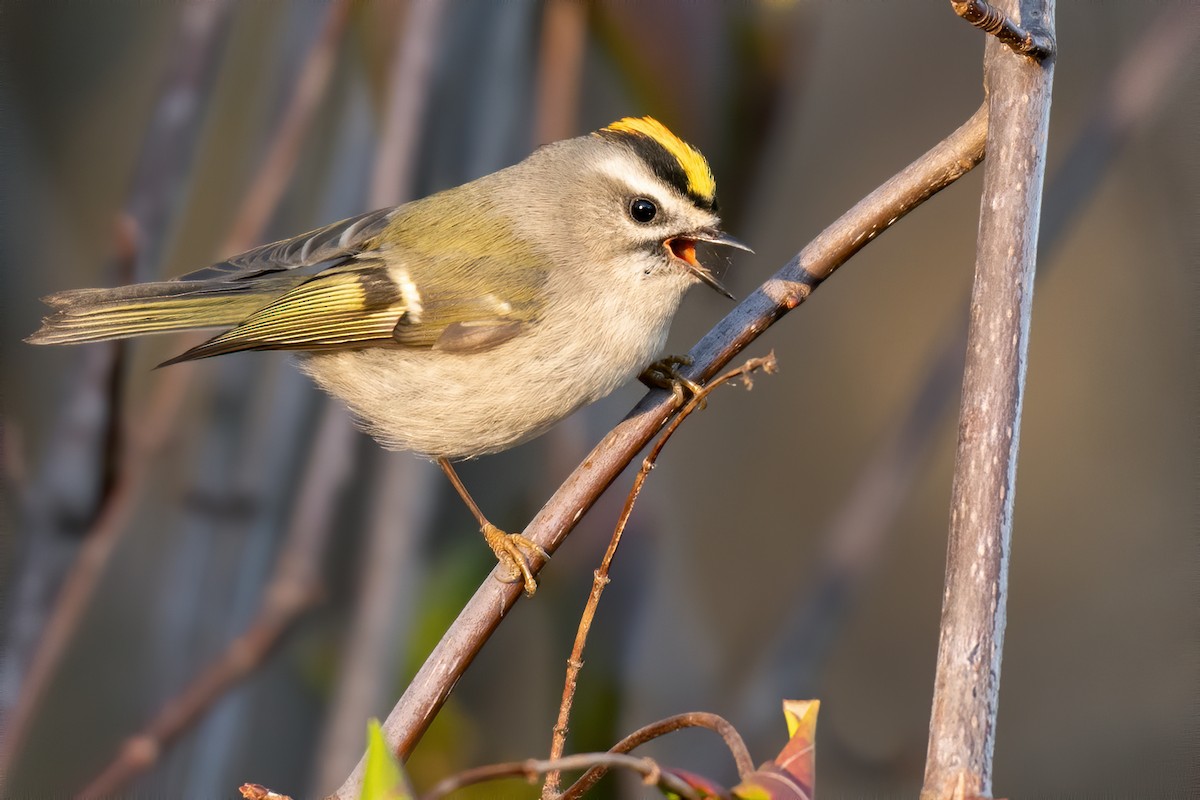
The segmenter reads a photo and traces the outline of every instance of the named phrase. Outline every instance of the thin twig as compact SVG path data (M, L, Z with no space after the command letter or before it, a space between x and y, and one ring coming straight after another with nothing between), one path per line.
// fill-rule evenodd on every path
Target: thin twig
M715 388L736 378L743 378L748 389L751 385L751 373L759 369L772 375L778 367L773 351L765 357L752 359L712 380L699 391L694 393L663 431L644 460L634 480L599 568L595 571L593 585L580 620L570 656L567 661L565 683L558 716L552 735L551 760L561 757L565 749L570 714L577 685L578 675L583 665L583 652L603 590L610 581L609 574L612 562L637 500L647 479L664 447L682 423L696 410L704 407L706 398ZM547 800L558 794L560 776L558 771L550 771L542 790L542 797Z
M420 800L436 800L466 786L503 778L522 777L531 782L549 771L585 769L603 765L607 769L618 768L630 770L642 775L645 785L653 786L690 800L700 800L701 795L692 787L672 773L664 771L655 761L612 752L576 754L557 759L510 762L474 768L442 780L422 796Z
M1011 540L1013 502L1052 87L1054 60L1033 61L1015 56L999 42L989 42L985 50L984 80L993 124L989 127L987 147L990 157L984 179L952 495L946 575L923 800L941 800L965 794L990 797ZM1025 0L1021 8L1037 12L1052 33L1055 0ZM1016 11L1020 0L1003 3L1010 13Z
M627 736L611 748L609 752L618 753L627 753L651 740L687 727L703 727L718 733L724 740L734 758L739 778L744 778L755 770L752 758L742 738L732 724L719 715L703 712L692 712L669 717L641 728ZM576 800L584 794L608 772L607 767L599 765L588 770L555 800Z
M263 594L263 604L249 626L182 691L165 703L153 719L137 734L127 739L117 756L80 794L80 798L100 798L114 795L130 781L154 765L168 745L201 718L217 700L261 665L292 625L322 597L320 570L331 534L337 494L352 471L352 426L343 408L328 401L317 429L310 458L298 492L299 499L273 575Z
M694 363L685 376L699 383L720 370L776 321L801 304L835 270L903 216L974 168L982 160L987 126L986 105L949 136L857 204L822 233L714 327L689 353ZM382 726L386 740L402 756L409 754L469 664L516 601L523 588L490 577L484 581L429 656ZM525 529L525 535L552 553L601 494L661 428L675 408L670 394L657 390L647 395L590 453ZM363 761L341 786L335 796L347 800L358 797ZM535 560L531 567L541 569L541 563Z
M1054 54L1055 44L1052 36L1023 27L1013 20L1012 16L983 0L950 0L956 14L972 25L995 37L1001 42L1019 54L1040 60L1050 57Z

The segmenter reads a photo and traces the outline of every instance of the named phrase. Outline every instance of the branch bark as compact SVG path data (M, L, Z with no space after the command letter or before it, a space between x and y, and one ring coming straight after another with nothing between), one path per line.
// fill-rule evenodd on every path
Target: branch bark
M951 0L951 5L958 15L971 24L998 38L1003 43L1021 55L1026 55L1040 60L1054 54L1054 40L1041 31L1022 27L1000 8L981 0Z
M957 797L990 797L1017 458L1054 64L1052 58L1038 62L1014 53L997 40L986 42L984 71L990 118L987 146L990 157L984 180L952 496L947 568L923 800ZM1008 0L998 5L1005 14L1044 29L1053 38L1054 0Z
M838 219L722 320L689 352L694 362L686 376L700 383L718 372L772 324L805 301L818 285L864 246L914 208L971 170L982 160L987 126L987 109L981 108L961 127ZM402 758L409 754L471 661L521 594L521 587L488 577L439 642L383 724L384 737ZM613 429L569 477L523 532L552 554L591 505L665 423L674 409L670 394L658 390L647 395L617 427ZM332 797L349 800L358 796L363 766L361 762Z

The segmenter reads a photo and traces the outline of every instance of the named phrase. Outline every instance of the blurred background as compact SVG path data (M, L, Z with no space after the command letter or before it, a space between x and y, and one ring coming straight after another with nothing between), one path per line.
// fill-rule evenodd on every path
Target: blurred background
M245 353L153 372L187 343L171 337L67 348L29 347L48 292L176 276L257 244L462 182L521 159L538 143L591 131L625 115L653 114L704 152L714 167L727 229L757 250L733 258L724 280L743 297L853 203L957 127L980 105L983 38L943 3L457 1L109 3L5 2L0 51L0 305L3 465L2 752L7 796L65 796L91 784L124 796L231 797L245 780L307 798L337 787L363 751L365 719L384 714L493 562L470 517L431 463L381 451L301 377L284 353ZM782 370L747 392L721 389L667 446L634 514L586 651L568 752L605 748L633 729L670 714L703 709L728 716L763 761L784 743L783 698L820 698L818 785L825 797L914 796L921 783L936 653L965 315L983 169L929 201L857 256L750 350L775 350ZM1182 796L1197 783L1197 242L1198 18L1192 3L1060 3L1059 48L1019 472L994 787L1007 797ZM632 476L628 471L582 523L475 662L409 762L419 787L467 766L546 754L577 619ZM631 385L519 449L463 466L462 477L495 523L517 531L643 391ZM683 731L645 748L653 757L730 783L734 766L711 733ZM682 353L732 306L713 292L688 297L668 349ZM125 748L125 765L92 783L171 699L195 721L159 720L166 746ZM215 661L243 681L211 702L179 694ZM512 781L463 795L533 797L537 789Z

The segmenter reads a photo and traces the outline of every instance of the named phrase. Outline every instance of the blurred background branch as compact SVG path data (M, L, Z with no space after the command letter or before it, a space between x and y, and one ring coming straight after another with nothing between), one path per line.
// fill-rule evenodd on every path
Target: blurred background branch
M386 709L405 631L412 619L402 610L413 605L419 597L417 542L432 520L433 472L407 454L386 453L376 469L361 574L351 625L343 646L340 671L319 747L313 785L322 789L336 785L353 766L362 748L361 735L365 721ZM404 15L389 65L384 123L371 179L369 206L375 208L397 205L412 198L420 141L433 85L432 71L441 36L445 8L442 0L423 0L410 5Z
M345 410L328 403L313 441L314 457L310 458L301 483L300 497L272 577L262 592L262 605L253 621L216 660L206 666L181 692L169 699L155 716L140 732L127 739L116 758L79 793L82 798L112 797L125 788L130 781L156 763L166 748L214 705L231 688L261 666L274 647L304 612L316 604L321 596L321 574L330 538L336 529L336 497L350 477L353 460L351 425Z
M5 767L20 750L39 704L87 609L108 561L130 521L156 457L173 434L194 370L191 364L158 373L153 393L123 451L118 472L63 583L52 611L41 632L17 704L0 737L0 775L8 775ZM152 117L145 158L135 178L129 214L137 229L137 241L152 241L164 234L167 217L162 215L172 176L180 183L187 173L168 171L167 164L181 169L191 161L172 152L189 137L177 137L182 127L199 128L196 117L202 107L196 82L202 77L202 58L211 50L229 3L201 4L205 11L187 10L181 14L180 60L164 90L159 111ZM239 252L256 243L280 198L299 155L299 144L311 125L332 73L333 55L340 43L348 18L349 0L331 3L324 26L296 80L291 99L273 137L278 145L259 170L236 216L243 224L231 231L221 252ZM154 276L146 261L139 260L143 266L134 272L146 280ZM245 227L245 219L255 219L257 228ZM121 346L104 344L106 351ZM143 221L135 215L140 211L146 215Z
M54 672L99 573L123 527L119 512L128 494L130 455L147 438L141 430L126 439L121 435L123 344L113 341L78 354L82 367L74 374L55 438L47 446L46 465L35 485L23 492L23 517L28 533L15 588L5 606L4 658L0 662L0 787L25 741L36 707ZM189 5L180 15L174 43L174 58L169 64L143 139L139 158L129 183L128 196L112 227L118 257L107 278L115 283L150 279L158 262L172 215L192 161L203 96L231 13L232 1ZM181 396L173 390L162 405L168 407ZM147 427L161 434L166 431L161 424Z

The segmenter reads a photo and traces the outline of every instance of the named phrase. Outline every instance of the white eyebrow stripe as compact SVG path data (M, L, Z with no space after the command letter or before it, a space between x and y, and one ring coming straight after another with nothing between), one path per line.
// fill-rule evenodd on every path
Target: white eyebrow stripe
M613 157L601 161L597 166L600 171L630 187L633 192L655 199L661 199L663 194L663 183L650 177L644 172L632 167L627 159Z

